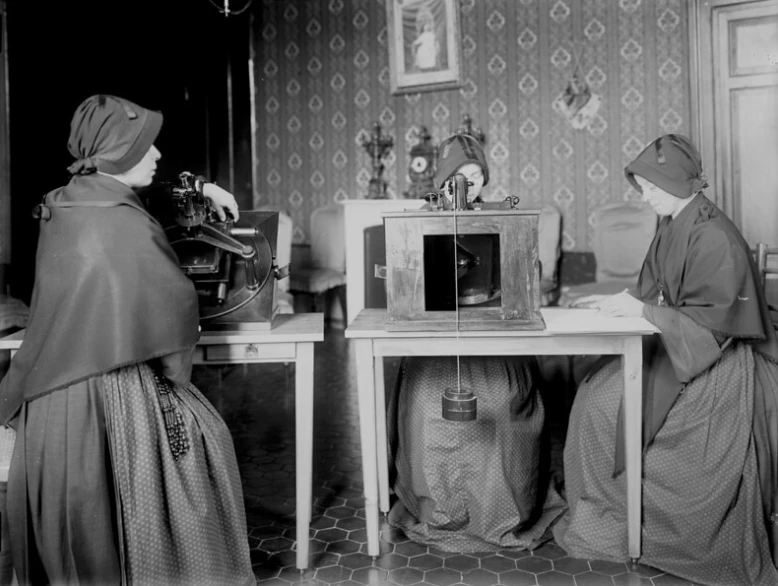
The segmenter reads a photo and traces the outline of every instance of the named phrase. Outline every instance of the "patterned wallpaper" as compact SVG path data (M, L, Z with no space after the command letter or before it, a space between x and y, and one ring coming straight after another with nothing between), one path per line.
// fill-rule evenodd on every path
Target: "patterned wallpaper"
M460 124L466 113L485 133L492 196L519 195L527 208L552 203L563 212L563 249L590 250L592 212L603 204L637 197L624 178L622 168L652 139L665 132L689 133L688 39L685 0L460 0L463 72L461 89L392 96L390 88L385 0L266 0L256 5L252 31L256 112L255 205L272 205L293 215L296 242L307 242L308 219L312 210L339 200L365 197L370 175L370 160L359 141L377 119L396 144L384 161L390 197L399 197L407 187L408 154L419 126L428 126L436 145ZM576 52L584 78L603 103L587 129L575 130L553 106L575 67Z

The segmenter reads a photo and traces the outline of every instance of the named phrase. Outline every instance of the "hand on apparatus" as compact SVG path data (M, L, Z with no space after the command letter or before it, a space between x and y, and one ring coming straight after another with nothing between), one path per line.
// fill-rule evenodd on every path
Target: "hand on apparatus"
M609 317L641 317L644 303L633 296L626 291L610 296L593 306L602 314Z
M236 222L239 217L238 206L234 196L231 193L212 183L204 183L202 189L203 195L211 201L221 221L227 220L226 211L230 214Z

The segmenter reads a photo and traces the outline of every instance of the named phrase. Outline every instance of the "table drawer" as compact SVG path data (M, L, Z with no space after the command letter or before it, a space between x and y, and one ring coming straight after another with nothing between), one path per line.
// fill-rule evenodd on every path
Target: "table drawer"
M201 360L205 363L214 362L226 363L233 362L239 363L262 362L276 362L282 360L294 360L296 356L295 343L265 344L239 343L241 344L216 344L197 347L202 350Z

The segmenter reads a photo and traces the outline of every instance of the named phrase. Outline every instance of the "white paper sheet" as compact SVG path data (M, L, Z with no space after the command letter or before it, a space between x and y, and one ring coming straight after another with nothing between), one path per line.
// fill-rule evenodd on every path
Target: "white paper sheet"
M546 331L557 333L616 333L639 332L659 332L652 324L643 318L609 317L603 315L595 309L542 308L541 312L546 324Z

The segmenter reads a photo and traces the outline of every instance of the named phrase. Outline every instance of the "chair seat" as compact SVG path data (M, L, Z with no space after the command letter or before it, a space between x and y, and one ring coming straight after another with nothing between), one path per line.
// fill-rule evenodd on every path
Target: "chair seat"
M570 307L576 300L589 295L612 295L634 287L636 283L631 280L619 280L599 282L593 282L577 285L563 287L558 305L562 307Z
M342 286L346 284L346 274L336 270L328 268L294 268L290 276L290 291L307 293L312 294L319 294L336 287Z
M0 295L0 332L12 328L26 328L29 314L29 308L21 301L12 297L4 295Z

